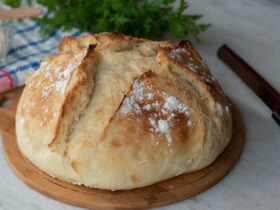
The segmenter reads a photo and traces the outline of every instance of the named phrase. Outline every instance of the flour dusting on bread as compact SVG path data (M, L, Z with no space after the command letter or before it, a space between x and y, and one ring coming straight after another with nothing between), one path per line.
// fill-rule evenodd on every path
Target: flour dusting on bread
M229 143L232 133L231 107L220 86L214 78L198 53L189 41L182 41L177 46L168 41L155 41L137 38L116 33L103 33L83 35L77 38L71 37L65 37L59 46L58 54L49 56L42 62L39 70L28 80L18 105L16 117L16 129L18 145L23 155L43 171L50 175L71 183L104 189L115 190L133 189L150 185L173 177L182 174L198 170L211 164Z
M165 137L168 143L168 144L172 144L172 129L178 122L178 114L186 115L185 116L187 120L185 124L186 127L192 128L194 124L191 119L191 111L187 104L182 103L179 99L172 95L166 92L157 89L151 84L140 79L136 79L133 84L131 90L124 100L120 108L120 113L132 115L142 115L144 114L148 116L147 119L150 127L149 129L152 133L161 135ZM160 142L156 141L156 145Z

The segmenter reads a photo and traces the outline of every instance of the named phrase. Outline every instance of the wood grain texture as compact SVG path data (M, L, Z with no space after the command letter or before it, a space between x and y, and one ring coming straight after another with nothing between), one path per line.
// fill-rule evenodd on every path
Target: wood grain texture
M171 179L146 187L132 190L112 191L87 188L83 186L79 186L64 182L60 180L53 178L41 171L25 158L22 155L18 149L16 141L15 129L14 125L15 123L14 119L18 100L22 91L22 87L4 94L0 94L0 98L9 98L13 99L13 103L8 107L0 108L0 127L3 138L3 143L6 156L10 166L18 177L28 185L38 191L47 196L60 201L81 207L99 209L123 209L148 208L157 207L177 202L191 197L199 193L208 189L222 179L232 169L239 158L244 144L245 134L244 125L241 116L235 106L233 110L233 122L234 130L231 142L221 155L209 166L201 170L192 173L181 175Z

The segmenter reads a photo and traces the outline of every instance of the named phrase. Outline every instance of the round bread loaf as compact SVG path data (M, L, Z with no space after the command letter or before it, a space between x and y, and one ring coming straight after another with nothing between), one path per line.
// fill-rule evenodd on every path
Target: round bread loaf
M201 169L211 164L224 149L230 141L232 134L231 106L215 78L213 77L197 52L188 41L182 41L176 46L167 41L153 41L131 37L115 33L105 33L94 35L86 35L76 38L67 37L58 45L59 53L48 57L41 64L40 68L27 82L19 103L16 116L16 129L18 145L23 155L44 172L65 181L90 187L113 190L130 189L146 186L185 173Z

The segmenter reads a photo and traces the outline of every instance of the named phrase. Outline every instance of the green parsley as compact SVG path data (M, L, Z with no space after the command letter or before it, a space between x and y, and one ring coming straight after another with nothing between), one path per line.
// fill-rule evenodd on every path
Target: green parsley
M104 32L120 32L138 37L153 38L158 38L168 31L177 38L181 39L188 35L191 35L197 38L199 34L207 29L211 25L198 23L202 16L203 15L195 15L185 14L185 12L189 6L185 0L180 0L178 8L174 8L173 5L176 0L90 0L37 0L37 2L47 8L51 15L50 17L46 17L38 18L38 22L42 23L44 32L49 32L60 26L62 26L65 31L68 31L75 27L79 28L82 31L87 31L95 33ZM21 0L4 0L5 3L13 7L17 7L21 4ZM30 4L31 0L28 1Z

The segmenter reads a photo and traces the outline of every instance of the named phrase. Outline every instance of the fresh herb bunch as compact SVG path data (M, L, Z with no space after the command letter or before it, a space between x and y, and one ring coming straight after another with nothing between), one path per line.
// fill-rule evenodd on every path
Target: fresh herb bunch
M44 26L43 31L48 32L60 26L66 31L70 30L75 27L79 28L82 31L97 32L120 32L140 37L157 38L164 34L166 31L170 31L172 35L178 38L183 38L187 35L191 35L197 38L197 36L208 28L211 24L201 24L196 22L201 19L202 15L188 15L184 14L189 5L185 0L180 0L178 8L174 8L173 5L176 0L90 0L37 0L37 3L45 6L52 15L47 17L38 18L38 21ZM15 7L19 6L21 4L21 0L4 0L6 4Z

